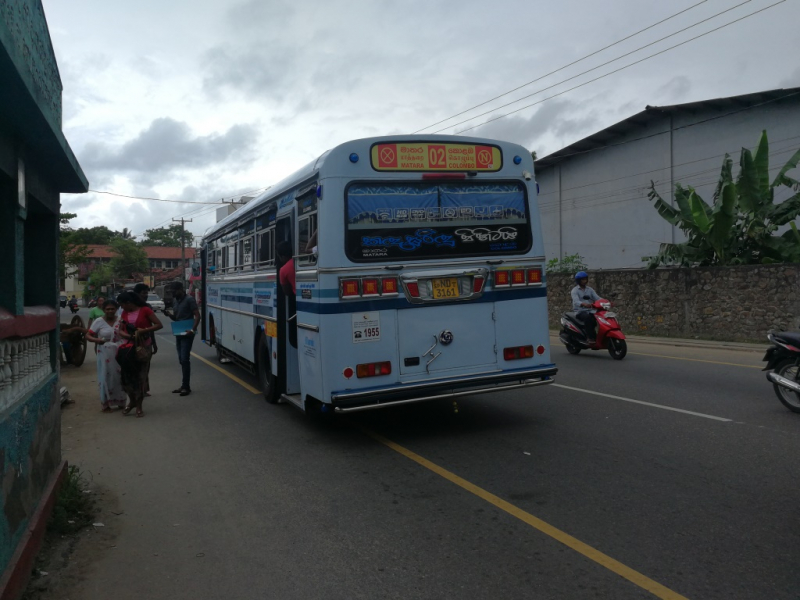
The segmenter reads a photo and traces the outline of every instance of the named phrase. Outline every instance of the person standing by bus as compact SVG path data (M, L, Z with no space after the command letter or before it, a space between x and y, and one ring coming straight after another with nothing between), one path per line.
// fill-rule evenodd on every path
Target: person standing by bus
M101 296L97 298L97 302L95 306L90 310L88 317L88 327L91 328L92 323L95 319L99 318L104 317L105 313L104 306L105 302L105 298Z
M191 372L190 361L191 350L195 335L200 322L200 314L196 300L191 296L187 294L182 284L174 284L174 301L171 312L168 316L174 321L183 321L193 319L192 329L181 335L176 335L176 344L179 361L182 369L182 381L181 386L172 392L184 396L191 394L190 376Z
M147 301L150 290L149 286L144 283L139 283L135 285L133 292L143 301L146 307L152 310L152 306ZM149 381L149 375L150 365L149 361L146 365L146 369L145 396L151 396ZM155 333L151 334L152 348L152 354L156 354L158 352L158 348Z

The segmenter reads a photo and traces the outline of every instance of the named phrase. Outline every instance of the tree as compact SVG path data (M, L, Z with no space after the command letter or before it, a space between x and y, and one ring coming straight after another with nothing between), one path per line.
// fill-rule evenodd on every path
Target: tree
M132 232L127 228L123 228L122 232L120 232L117 234L121 239L126 240L131 240L135 239L136 236L132 235Z
M655 206L660 216L686 233L687 241L680 244L662 243L657 256L645 257L651 269L661 265L700 266L792 262L800 262L800 235L794 221L800 214L800 182L786 175L800 163L799 149L782 168L773 181L769 183L768 145L767 134L764 130L754 157L749 149L742 148L739 175L734 183L731 158L726 153L711 205L707 204L692 188L676 184L674 196L676 208L664 201L656 191L652 181L648 198L655 201ZM786 188L796 193L779 204L774 203L775 190ZM774 233L783 225L790 228L779 236Z
M120 233L111 230L105 226L98 226L90 228L80 228L69 233L70 242L81 244L87 244L108 245L113 238Z
M133 278L135 273L147 272L149 269L149 262L146 252L131 239L127 239L120 237L116 237L110 242L111 250L115 255L110 262L110 268L116 278L123 279L129 279Z
M177 247L181 247L181 240L182 226L175 224L168 227L150 229L145 231L144 237L140 243L144 246L156 246ZM184 231L184 246L191 247L194 235L188 231Z
M86 262L91 255L90 249L84 244L75 242L71 240L71 235L73 231L69 226L69 221L78 216L74 213L60 213L59 218L60 223L59 256L59 279L65 279L73 276L79 271L78 266L82 263Z
M535 161L537 160L537 153L535 150L531 152L532 159Z
M585 260L581 255L577 253L573 255L567 255L560 259L554 258L547 262L546 269L546 273L570 273L574 274L578 272L587 270L588 268L584 261Z

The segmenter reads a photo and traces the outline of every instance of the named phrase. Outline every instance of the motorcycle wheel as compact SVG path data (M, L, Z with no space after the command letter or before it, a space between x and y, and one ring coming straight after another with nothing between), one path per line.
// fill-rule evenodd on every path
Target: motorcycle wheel
M800 394L783 387L777 384L773 384L775 392L778 398L791 412L800 413ZM795 359L788 359L777 364L773 372L788 379L795 381L800 381L798 374L799 368Z
M578 347L571 344L566 344L566 348L568 352L569 353L573 355L577 355L580 353L581 349Z
M627 352L627 345L626 341L614 338L610 338L608 341L608 351L612 358L616 360L622 360L626 356Z

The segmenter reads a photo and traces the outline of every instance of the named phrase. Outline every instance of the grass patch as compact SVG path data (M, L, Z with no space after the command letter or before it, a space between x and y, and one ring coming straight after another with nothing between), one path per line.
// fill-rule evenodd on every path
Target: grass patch
M88 482L82 474L77 466L69 466L57 496L55 505L47 526L49 532L62 535L73 534L92 523L96 511L94 501L91 494L85 492L88 488Z

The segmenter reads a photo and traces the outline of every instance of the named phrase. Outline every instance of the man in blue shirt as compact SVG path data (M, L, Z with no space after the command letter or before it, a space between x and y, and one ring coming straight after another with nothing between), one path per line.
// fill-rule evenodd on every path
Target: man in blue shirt
M593 303L600 298L596 292L588 285L588 274L584 271L580 271L575 276L576 285L571 291L572 307L575 312L578 319L583 323L586 330L589 343L595 343L595 330L596 322L593 314L591 311Z
M186 397L191 393L190 380L191 369L190 364L190 358L193 341L200 322L200 315L197 303L193 297L186 294L182 284L175 286L172 311L168 316L174 321L183 321L193 319L193 328L181 335L176 336L176 343L177 351L182 370L182 380L181 387L172 391Z

